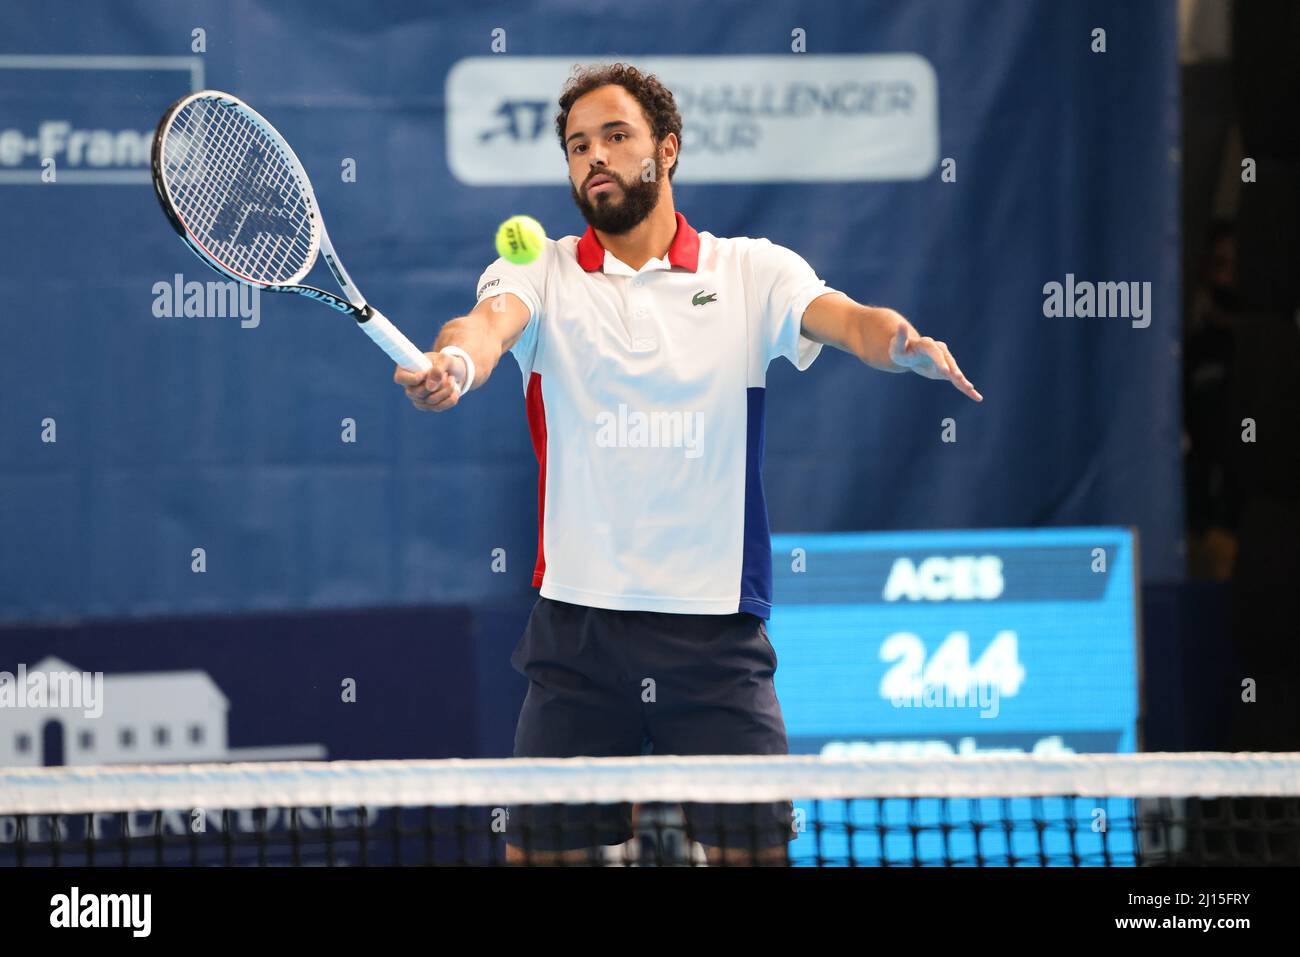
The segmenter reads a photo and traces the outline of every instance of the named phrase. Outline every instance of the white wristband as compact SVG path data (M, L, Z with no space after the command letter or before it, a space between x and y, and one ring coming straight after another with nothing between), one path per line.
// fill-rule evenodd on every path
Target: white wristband
M465 363L466 369L466 380L464 386L459 389L463 393L468 392L472 387L475 377L475 367L472 359L468 353L459 347L453 345L444 347L440 351L441 354L453 355L462 358Z

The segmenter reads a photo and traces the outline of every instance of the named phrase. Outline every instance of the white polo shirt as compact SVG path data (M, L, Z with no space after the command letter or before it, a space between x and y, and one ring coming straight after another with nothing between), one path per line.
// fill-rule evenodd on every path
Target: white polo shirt
M522 371L528 421L539 464L539 543L533 582L544 597L594 608L725 615L743 610L764 618L770 615L772 571L768 521L762 483L765 377L770 360L783 355L801 371L809 367L822 347L801 335L802 314L814 298L833 292L798 254L761 238L721 238L695 231L679 212L677 232L665 259L653 259L635 271L602 247L594 231L548 241L541 257L523 267L498 258L478 279L477 300L512 292L529 307L530 321L512 351Z

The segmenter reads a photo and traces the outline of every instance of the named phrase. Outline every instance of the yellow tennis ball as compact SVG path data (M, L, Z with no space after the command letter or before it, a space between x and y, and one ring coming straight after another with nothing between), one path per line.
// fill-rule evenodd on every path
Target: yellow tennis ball
M500 256L515 264L527 264L536 259L544 249L546 238L544 228L536 219L525 215L514 215L501 224L496 235L496 248Z

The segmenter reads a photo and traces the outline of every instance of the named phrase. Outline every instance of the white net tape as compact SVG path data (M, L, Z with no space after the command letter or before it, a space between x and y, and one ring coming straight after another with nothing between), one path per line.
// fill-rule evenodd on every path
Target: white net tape
M139 810L172 807L417 806L483 806L503 803L730 802L904 797L1001 798L1042 796L1127 797L1300 796L1300 754L1180 754L997 755L851 760L804 756L732 756L474 760L303 762L150 766L111 766L0 770L0 814L44 814Z

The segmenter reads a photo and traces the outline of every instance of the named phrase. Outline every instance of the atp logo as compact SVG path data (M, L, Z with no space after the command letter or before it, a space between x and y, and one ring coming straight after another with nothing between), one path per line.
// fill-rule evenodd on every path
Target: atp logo
M500 121L496 127L486 130L479 135L479 142L484 143L503 137L515 142L536 141L547 127L552 104L545 100L507 100L503 101L494 114Z

